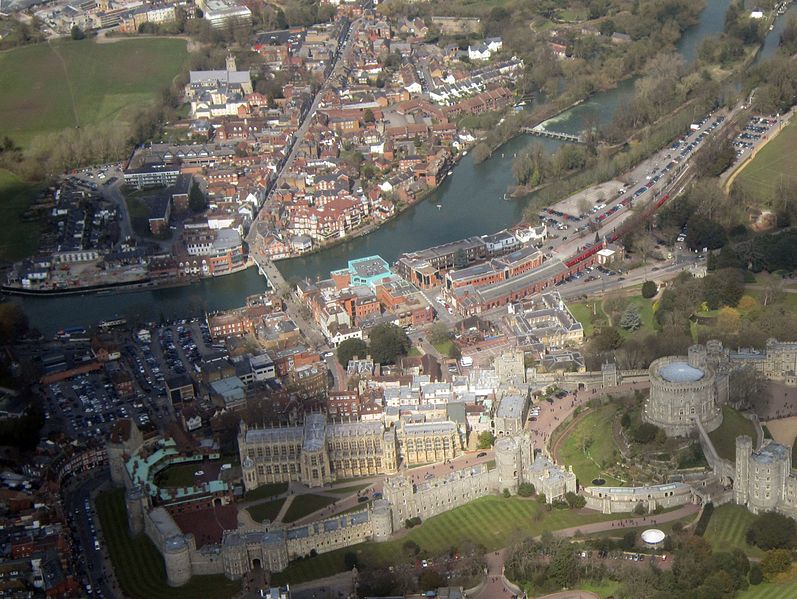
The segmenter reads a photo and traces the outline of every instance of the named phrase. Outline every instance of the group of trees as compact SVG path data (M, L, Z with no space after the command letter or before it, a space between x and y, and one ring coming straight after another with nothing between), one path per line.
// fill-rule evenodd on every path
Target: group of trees
M392 364L399 358L406 355L411 347L411 343L405 331L401 327L391 324L381 324L370 330L369 335L370 344L360 339L349 339L342 342L337 349L337 358L340 364L345 368L351 359L356 356L362 358L369 354L375 362L382 364Z
M571 144L564 144L552 155L547 154L541 143L533 143L513 160L512 169L515 180L520 185L532 188L552 180L557 180L570 173L584 168L595 159L595 150L587 146L582 146Z

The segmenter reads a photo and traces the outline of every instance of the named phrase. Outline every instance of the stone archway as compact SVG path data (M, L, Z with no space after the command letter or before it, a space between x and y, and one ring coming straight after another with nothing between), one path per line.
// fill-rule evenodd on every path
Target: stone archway
M252 570L262 570L262 564L260 558L256 558L252 560Z

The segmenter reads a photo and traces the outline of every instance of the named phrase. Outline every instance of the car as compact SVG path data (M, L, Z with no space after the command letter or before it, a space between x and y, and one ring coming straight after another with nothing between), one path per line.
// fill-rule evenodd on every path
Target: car
M479 452L476 457L479 458L485 457L488 454L485 452Z
M364 503L368 501L370 499L366 496L362 496L358 498L358 503Z
M334 352L332 351L328 351L323 354L324 359L329 358L330 358L334 356Z

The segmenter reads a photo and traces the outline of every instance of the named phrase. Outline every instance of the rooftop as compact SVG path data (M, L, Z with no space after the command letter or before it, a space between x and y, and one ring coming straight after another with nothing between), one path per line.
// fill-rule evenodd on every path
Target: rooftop
M659 375L665 380L670 382L679 383L696 382L704 377L703 371L690 365L686 362L681 361L677 361L664 365L659 371Z

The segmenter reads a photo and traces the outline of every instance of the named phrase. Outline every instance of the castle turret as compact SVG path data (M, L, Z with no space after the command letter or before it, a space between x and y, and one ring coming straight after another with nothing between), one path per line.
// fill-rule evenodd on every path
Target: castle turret
M190 555L188 543L182 535L176 535L169 538L164 542L163 553L168 585L174 587L181 586L189 582L192 574L191 569Z
M517 493L519 483L518 481L520 474L522 464L520 447L514 437L505 437L498 440L495 445L495 455L498 480L498 492L508 489L513 494Z
M371 515L373 526L373 540L377 542L388 541L393 531L391 510L388 501L384 499L375 500L371 511Z
M144 516L146 497L140 485L135 485L126 491L125 497L128 519L128 526L130 535L135 536L143 532L144 528Z

